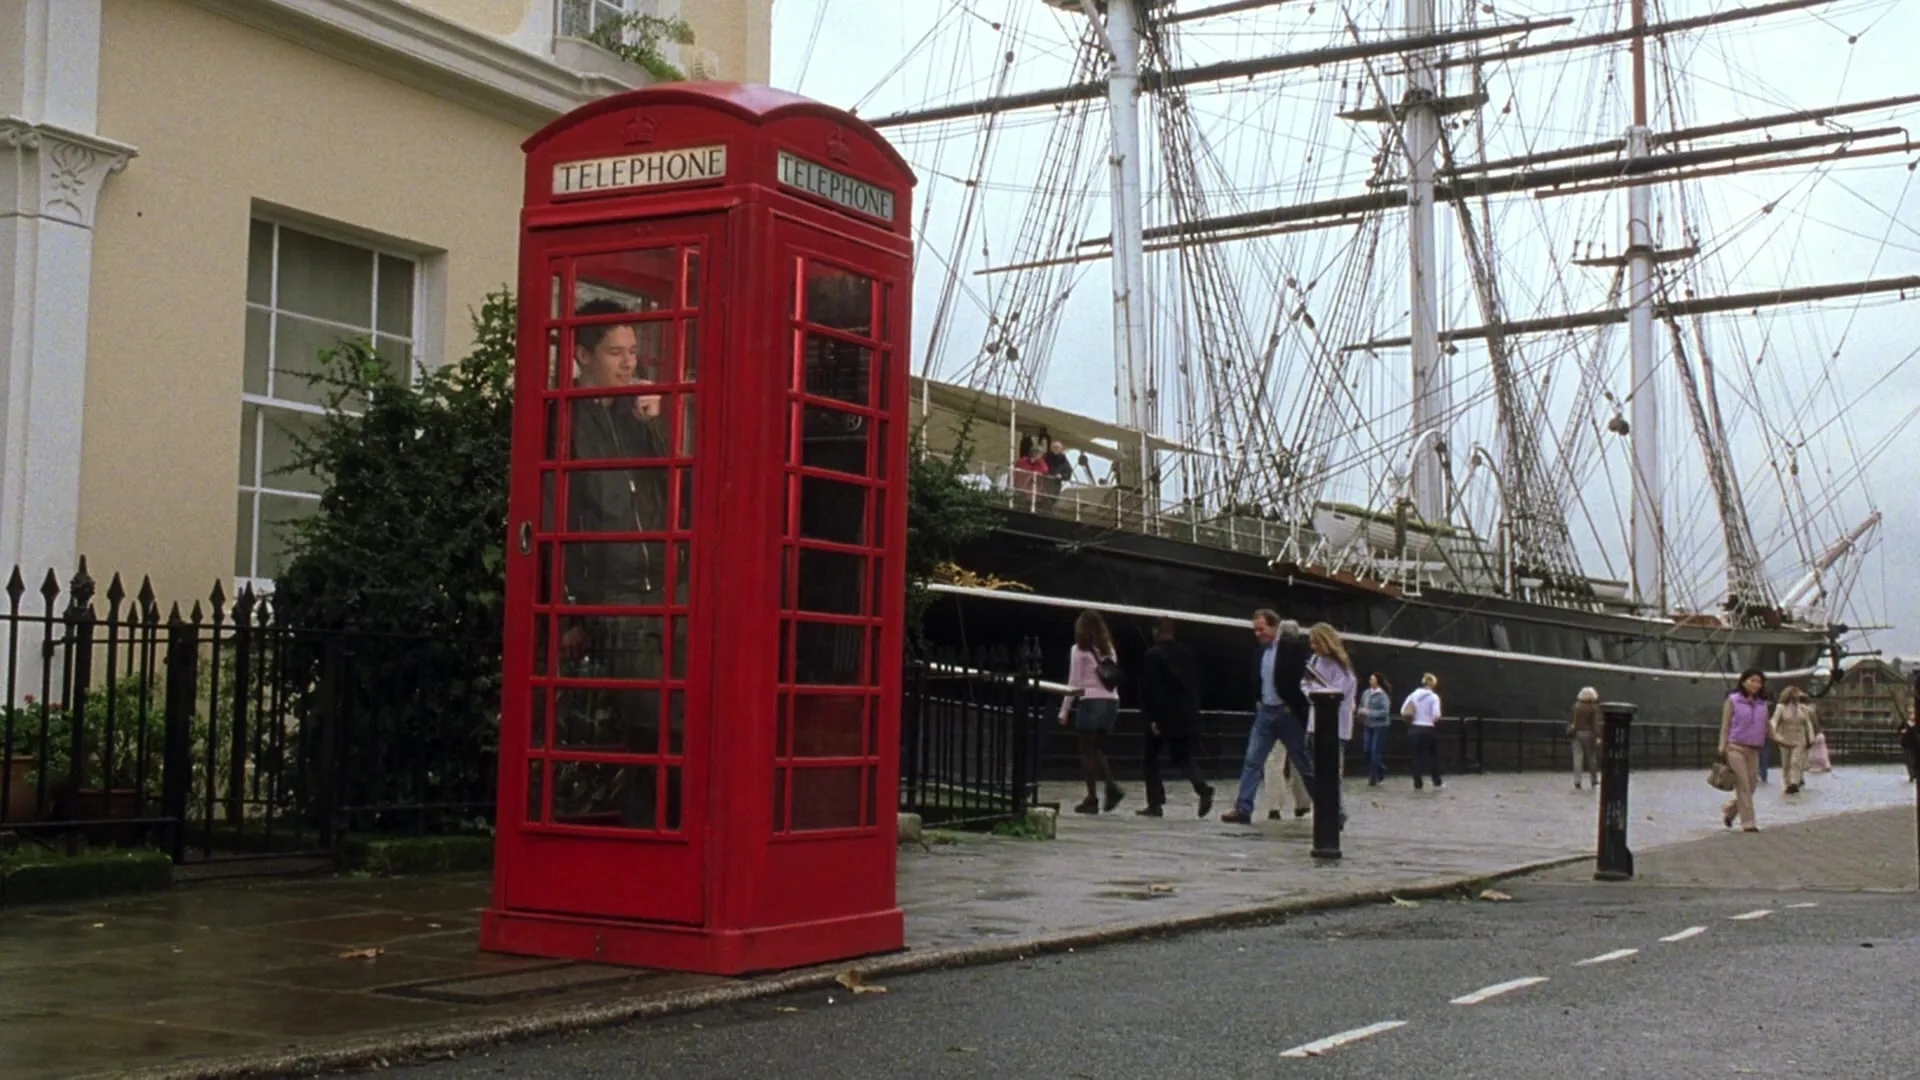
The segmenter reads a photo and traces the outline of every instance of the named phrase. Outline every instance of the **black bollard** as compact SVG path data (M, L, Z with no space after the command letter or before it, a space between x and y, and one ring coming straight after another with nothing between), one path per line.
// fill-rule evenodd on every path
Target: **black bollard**
M1311 792L1314 809L1312 858L1324 860L1337 860L1342 857L1340 842L1342 812L1340 774L1339 713L1344 694L1333 690L1318 690L1311 693L1314 752L1314 781Z
M1601 705L1604 727L1598 843L1595 879L1605 881L1624 881L1634 878L1633 857L1627 843L1631 728L1638 707L1628 703L1610 702Z

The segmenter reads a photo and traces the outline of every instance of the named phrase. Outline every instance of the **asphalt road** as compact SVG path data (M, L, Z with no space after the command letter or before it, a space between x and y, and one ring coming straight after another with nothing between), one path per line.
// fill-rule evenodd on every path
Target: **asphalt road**
M495 1078L1027 1078L1293 1077L1550 1078L1597 1075L1681 1080L1742 1074L1864 1078L1920 1076L1920 895L1748 892L1522 883L1503 886L1513 901L1433 901L1303 917L1270 927L1190 935L989 967L896 979L881 994L815 993L483 1053L402 1071L407 1080Z

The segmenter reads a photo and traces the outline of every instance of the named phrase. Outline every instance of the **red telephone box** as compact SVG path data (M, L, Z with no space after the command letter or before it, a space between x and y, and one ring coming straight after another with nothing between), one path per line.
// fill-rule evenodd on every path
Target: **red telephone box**
M910 300L910 167L871 127L843 111L765 87L690 82L602 99L561 118L527 141L495 883L481 938L488 950L723 974L796 967L903 947L903 916L895 901L895 831L904 588L906 411Z

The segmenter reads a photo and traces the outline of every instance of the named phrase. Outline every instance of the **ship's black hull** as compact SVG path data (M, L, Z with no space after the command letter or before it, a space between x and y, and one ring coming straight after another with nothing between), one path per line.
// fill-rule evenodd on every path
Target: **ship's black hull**
M1346 635L1357 671L1383 673L1401 697L1427 672L1437 676L1449 715L1538 720L1566 716L1580 688L1592 686L1604 700L1632 702L1649 723L1717 724L1722 704L1741 670L1753 667L1801 684L1821 661L1825 638L1814 630L1675 626L1627 616L1571 610L1503 598L1435 591L1414 597L1304 571L1286 573L1270 568L1262 556L1011 511L1000 527L956 555L961 568L1023 583L1032 593L947 592L928 611L927 635L936 644L1012 647L1034 638L1043 650L1045 678L1063 678L1077 610L1076 602L1120 608L1170 610L1203 618L1181 621L1179 635L1200 654L1206 709L1245 709L1252 695L1255 650L1248 620L1256 608L1268 607L1304 625L1325 620ZM1151 630L1147 617L1108 611L1124 668L1135 670Z

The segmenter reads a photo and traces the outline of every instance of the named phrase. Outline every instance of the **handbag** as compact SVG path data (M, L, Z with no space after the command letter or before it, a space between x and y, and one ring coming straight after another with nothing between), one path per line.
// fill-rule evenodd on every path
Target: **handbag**
M1122 678L1122 670L1113 657L1103 657L1099 659L1095 672L1096 677L1104 688L1109 691L1116 691Z
M1808 765L1809 771L1820 773L1828 773L1832 771L1831 759L1824 733L1815 735L1810 745L1808 757Z
M1723 791L1733 791L1736 787L1736 779L1733 769L1723 760L1716 760L1711 764L1707 779L1708 784L1717 790Z

